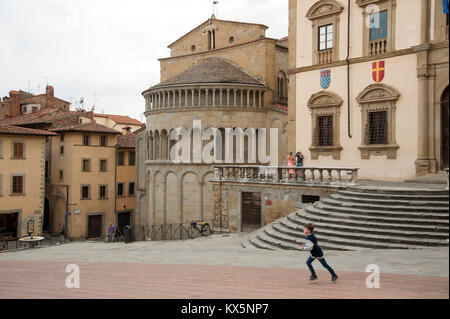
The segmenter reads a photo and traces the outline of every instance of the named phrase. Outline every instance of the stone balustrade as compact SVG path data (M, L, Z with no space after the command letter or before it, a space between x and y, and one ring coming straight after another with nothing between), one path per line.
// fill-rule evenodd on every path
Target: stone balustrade
M331 168L317 167L289 167L281 166L277 167L263 166L214 166L215 174L214 181L221 182L263 183L267 183L301 185L334 186L340 187L353 186L358 183L358 172L359 168L341 168L335 167Z
M146 92L144 96L146 101L146 111L149 112L161 110L207 107L245 107L260 108L264 107L264 96L267 89L261 86L218 86L190 87L180 88L176 87L160 88Z

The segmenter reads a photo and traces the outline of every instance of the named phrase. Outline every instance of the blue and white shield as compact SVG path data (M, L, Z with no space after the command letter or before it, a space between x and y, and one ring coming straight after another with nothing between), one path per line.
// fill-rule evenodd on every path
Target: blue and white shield
M331 70L327 69L329 70L325 70L321 71L320 82L321 86L323 89L327 89L330 85L331 81Z

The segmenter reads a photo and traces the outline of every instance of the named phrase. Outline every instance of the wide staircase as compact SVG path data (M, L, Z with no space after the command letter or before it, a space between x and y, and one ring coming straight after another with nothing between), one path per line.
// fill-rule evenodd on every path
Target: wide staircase
M310 222L316 225L316 235L322 248L329 250L355 250L367 248L380 249L418 249L428 247L449 247L449 192L437 189L392 188L365 187L349 187L332 195L331 196L275 222L247 236L242 243L243 247L248 248L254 247L272 250L299 250L299 246L304 243L303 225Z

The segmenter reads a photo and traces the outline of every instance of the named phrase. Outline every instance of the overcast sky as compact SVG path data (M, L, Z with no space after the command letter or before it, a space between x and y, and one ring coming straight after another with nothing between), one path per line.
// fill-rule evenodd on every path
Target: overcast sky
M151 85L158 84L160 79L158 58L169 57L168 45L209 18L212 13L212 0L0 0L0 96L7 96L10 90L29 90L35 94L43 93L47 82L55 87L55 95L70 102L78 101L84 96L85 108L91 109L96 95L96 112L130 115L140 121L144 106L144 100L141 93ZM288 32L288 0L219 0L218 14L220 19L259 23L269 26L266 36L276 38L286 36Z

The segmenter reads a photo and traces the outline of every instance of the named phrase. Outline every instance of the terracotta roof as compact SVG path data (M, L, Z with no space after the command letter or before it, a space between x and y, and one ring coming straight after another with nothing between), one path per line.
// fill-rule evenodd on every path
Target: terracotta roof
M119 115L103 114L94 114L94 116L99 117L103 117L108 118L114 121L119 124L123 124L136 125L142 126L144 124L139 121L128 116Z
M22 115L11 118L0 120L0 124L9 125L18 125L16 126L25 125L36 124L49 123L49 124L55 121L75 116L81 116L86 115L86 112L68 111L62 111L56 108L46 108L48 109L41 110L33 113L27 114Z
M125 135L118 136L117 141L117 147L120 148L135 148L136 146L136 135L130 132L129 132Z
M244 84L264 86L264 84L224 59L215 57L211 57L201 60L196 64L174 77L151 88L154 89L167 86L206 83L221 83Z
M26 128L8 125L1 125L0 123L0 134L19 135L25 135L46 136L54 136L58 134L56 134L51 132L40 130Z
M94 133L115 134L121 134L121 133L117 131L102 125L95 123L84 123L86 124L81 124L77 125L62 127L50 129L50 131L55 132L83 132Z

